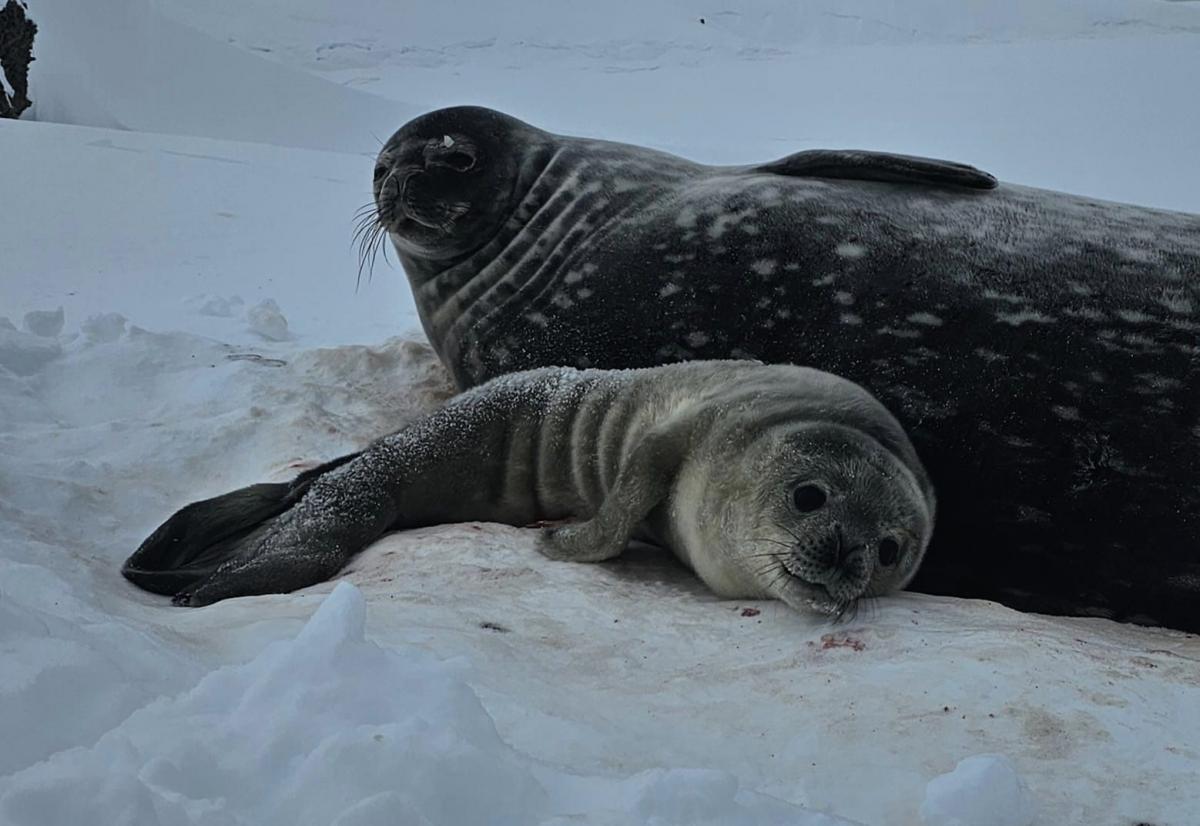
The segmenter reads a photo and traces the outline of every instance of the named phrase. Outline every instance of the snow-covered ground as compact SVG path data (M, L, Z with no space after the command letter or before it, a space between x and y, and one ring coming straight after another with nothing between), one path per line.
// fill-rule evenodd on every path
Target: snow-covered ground
M448 526L386 537L353 562L339 584L185 611L131 588L117 573L121 560L177 506L353 449L441 402L450 387L420 333L401 272L382 263L356 292L352 213L368 199L373 148L412 113L458 102L491 104L549 128L647 143L715 162L753 161L813 146L855 146L938 155L975 163L1010 180L1200 213L1199 3L1158 0L939 2L737 0L717 7L688 2L284 0L29 0L41 30L32 79L36 121L0 125L0 824L770 823L965 824L1200 823L1200 638L1100 621L1027 616L987 603L909 595L882 600L847 625L831 626L776 605L720 602L670 560L643 548L600 567L546 562L522 530L490 525Z

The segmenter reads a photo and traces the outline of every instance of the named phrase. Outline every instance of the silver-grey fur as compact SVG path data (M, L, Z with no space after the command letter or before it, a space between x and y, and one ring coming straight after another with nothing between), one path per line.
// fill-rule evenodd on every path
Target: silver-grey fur
M504 376L463 394L430 416L373 444L359 455L309 479L297 501L229 545L205 533L215 514L227 514L245 500L241 491L193 505L185 530L172 530L170 520L126 563L126 577L156 591L138 576L184 569L190 562L175 553L182 542L202 557L218 546L223 560L175 593L178 604L202 605L232 596L290 590L331 577L353 555L387 530L474 519L524 525L540 520L583 519L542 533L538 549L551 558L593 562L616 557L634 536L668 547L720 596L781 599L792 607L838 613L862 598L902 588L916 572L932 531L935 505L933 489L907 436L886 409L862 388L826 373L796 366L723 361L619 371L549 368Z

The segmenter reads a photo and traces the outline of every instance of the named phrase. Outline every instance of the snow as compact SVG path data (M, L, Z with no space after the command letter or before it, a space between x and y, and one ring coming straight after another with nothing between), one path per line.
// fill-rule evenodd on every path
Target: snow
M370 152L377 147L371 132L383 134L419 112L419 108L389 102L306 74L268 63L161 15L157 0L118 0L83 4L75 0L34 0L29 13L38 24L36 61L32 64L30 85L39 89L32 115L37 120L149 132L162 132L319 149ZM252 15L264 27L274 25L265 8Z
M1011 762L1003 755L990 754L974 756L960 761L953 771L936 778L928 784L920 813L927 826L1029 826L1034 822L1035 814L1025 786Z
M130 823L380 824L408 823L529 824L585 813L599 821L675 824L770 823L828 826L847 822L805 813L739 790L738 780L727 772L674 769L643 772L621 780L572 776L536 764L506 744L468 681L465 661L441 659L415 646L384 648L364 638L366 601L357 587L341 582L294 638L273 643L247 663L217 668L185 692L140 708L90 747L66 750L13 776L0 802L0 815L6 823L70 824L95 821L97 808Z
M35 335L50 338L57 336L63 329L65 318L62 306L53 311L32 311L25 313L23 320L23 326L29 332Z
M17 375L28 375L36 372L45 364L56 358L62 352L57 341L48 341L32 333L18 331L7 318L0 317L0 365Z
M683 2L456 4L375 0L114 0L101 4L30 0L41 49L30 74L37 121L0 122L0 547L0 823L861 823L866 824L1191 823L1200 809L1200 639L1166 630L1018 614L994 604L907 594L882 600L837 627L773 604L721 602L669 559L642 548L603 566L554 563L538 557L527 531L486 524L447 526L387 536L352 562L337 584L183 611L122 581L118 564L176 507L251 482L283 479L398 427L448 398L449 384L421 333L402 273L382 261L357 290L352 215L368 200L375 143L419 110L466 101L496 106L553 129L646 143L714 162L750 162L824 144L931 154L972 162L1009 180L1200 212L1193 80L1200 71L1200 3L1139 0L938 3L737 1L716 9Z

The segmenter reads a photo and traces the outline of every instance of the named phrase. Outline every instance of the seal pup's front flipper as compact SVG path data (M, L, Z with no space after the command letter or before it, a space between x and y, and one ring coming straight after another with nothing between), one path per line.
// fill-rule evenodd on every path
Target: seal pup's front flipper
M858 150L809 150L799 152L768 163L744 168L748 172L777 174L786 176L858 180L962 187L973 189L994 189L998 180L990 174L970 165L943 160L897 154Z
M179 510L151 534L124 563L121 574L140 588L157 594L174 595L200 582L245 551L247 540L266 524L296 503L315 479L357 456L352 453L303 472L289 482L255 484L212 498L192 503Z
M595 515L585 521L542 530L537 545L539 552L551 559L578 562L600 562L618 557L632 538L637 527L668 496L686 450L688 429L678 423L669 423L647 433L633 449Z

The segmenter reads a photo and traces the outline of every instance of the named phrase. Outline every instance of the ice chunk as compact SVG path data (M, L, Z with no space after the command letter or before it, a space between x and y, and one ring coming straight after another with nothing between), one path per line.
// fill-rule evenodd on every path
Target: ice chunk
M1030 826L1034 821L1034 808L1031 796L1010 760L1001 754L984 754L966 758L958 763L954 770L933 779L926 787L925 799L920 808L920 814L926 826Z
M86 340L92 343L112 342L118 340L125 332L127 320L123 315L116 313L103 313L89 316L81 326L81 330Z
M24 316L23 323L26 330L35 335L43 337L55 337L63 330L65 316L63 307L59 306L56 311L48 311L44 310L27 312Z
M0 368L5 368L18 375L32 375L61 354L61 349L57 341L32 334L8 329L0 325Z
M269 340L276 341L281 341L289 339L288 324L275 301L271 299L266 299L248 310L246 314L246 318L252 331Z
M238 295L227 297L216 295L202 294L191 297L185 301L186 305L201 315L217 317L234 317L244 308L244 300Z

